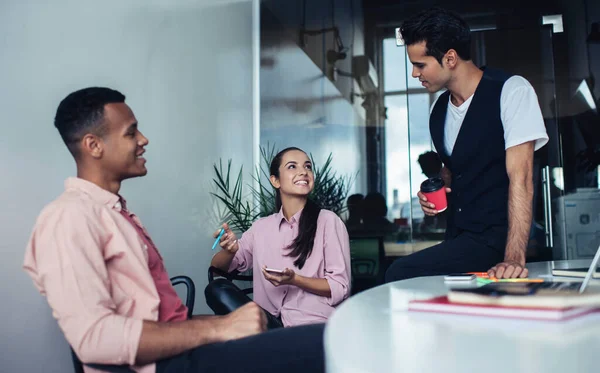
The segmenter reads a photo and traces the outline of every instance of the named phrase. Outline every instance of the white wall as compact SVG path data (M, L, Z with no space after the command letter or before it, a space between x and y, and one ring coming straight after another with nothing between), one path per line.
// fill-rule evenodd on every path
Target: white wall
M278 151L290 146L298 147L314 156L317 167L321 167L331 153L333 158L332 168L339 175L354 176L359 171L351 192L366 190L366 165L364 153L365 149L364 141L365 135L364 119L343 96L306 54L302 49L290 43L284 45L266 46L264 44L261 51L263 58L271 58L275 61L272 67L261 69L260 85L261 89L261 137L260 142L262 146L274 145Z
M275 144L276 149L280 150L289 146L296 146L313 155L317 166L322 166L330 154L333 158L332 169L339 175L356 176L349 194L366 191L367 184L365 111L361 104L363 100L359 98L349 103L350 88L353 83L355 92L361 92L355 80L347 77L338 76L335 82L330 81L319 66L325 66L326 36L310 37L305 48L301 48L294 37L300 29L301 15L294 10L302 9L303 2L299 0L285 2L273 0L264 2L263 7L267 9L261 21L261 57L264 61L260 71L260 145L265 146ZM351 56L364 54L364 44L362 14L362 6L359 1L355 0L354 15L350 11L350 3L337 0L336 23L340 28L344 44L353 46L346 59L338 62L339 69L351 72ZM312 2L307 8L307 28L316 28L315 24L331 20L331 4L327 2Z
M109 86L122 91L140 122L140 128L150 140L147 153L149 173L146 177L125 182L121 192L148 228L161 251L171 275L184 274L191 276L197 285L197 313L208 313L203 294L212 241L209 235L215 228L216 220L212 213L213 201L209 195L213 163L222 157L241 162L252 158L252 1L153 0L55 1L5 0L0 3L0 118L1 123L0 152L0 250L2 254L0 290L0 372L72 372L67 345L43 297L39 295L21 268L25 246L35 219L42 207L62 192L64 179L75 172L74 164L53 125L53 119L58 102L71 91L91 85Z

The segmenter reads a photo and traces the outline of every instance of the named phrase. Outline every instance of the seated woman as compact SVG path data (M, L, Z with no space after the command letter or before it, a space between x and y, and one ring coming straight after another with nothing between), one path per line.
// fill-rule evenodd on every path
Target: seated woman
M335 213L321 208L308 197L314 187L314 176L311 162L306 153L297 148L287 148L277 154L270 164L270 182L276 190L276 213L258 220L238 240L227 224L222 224L225 231L220 241L221 250L213 257L211 265L226 271L253 269L253 287L254 301L266 311L270 326L291 326L313 323L325 322L338 304L350 295L350 261L349 238L344 223ZM251 301L232 283L223 284L215 281L208 286L205 292L209 306L216 312L216 308L223 309L224 299L233 297L244 301ZM279 273L266 270L268 268L283 271ZM220 230L214 233L216 238Z

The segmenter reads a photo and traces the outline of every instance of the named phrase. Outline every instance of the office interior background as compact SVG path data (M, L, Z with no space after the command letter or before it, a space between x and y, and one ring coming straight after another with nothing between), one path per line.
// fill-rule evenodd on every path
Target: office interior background
M5 0L0 4L1 64L0 106L3 117L0 145L2 184L0 226L2 230L1 295L2 350L0 368L4 372L63 372L72 370L68 346L46 304L21 268L25 246L36 217L42 207L62 192L64 179L75 172L74 164L52 123L58 101L71 91L94 84L122 90L150 142L147 153L149 175L123 183L122 194L147 226L163 255L169 273L190 275L197 284L198 313L210 313L202 298L211 257L212 233L221 222L223 209L214 196L215 165L231 160L234 171L243 166L244 183L253 185L252 170L261 163L261 149L297 146L312 154L318 167L331 156L331 170L348 182L344 197L359 194L372 199L371 208L383 199L386 210L377 209L375 229L384 229L387 242L416 242L443 238L443 222L426 223L415 195L426 176L418 157L433 150L428 127L429 108L437 96L428 93L412 75L404 46L396 45L395 30L406 17L436 4L455 11L467 19L473 31L472 52L476 65L496 67L526 77L536 90L550 140L534 157L534 219L528 250L528 261L589 258L600 243L600 120L598 114L600 84L600 2L588 0L515 1L353 0L141 0L100 2L63 0L47 3L31 0Z

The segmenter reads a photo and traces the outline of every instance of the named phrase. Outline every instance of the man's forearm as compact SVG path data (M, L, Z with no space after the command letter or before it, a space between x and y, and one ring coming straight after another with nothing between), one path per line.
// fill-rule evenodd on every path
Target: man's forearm
M218 332L218 323L222 322L221 317L215 316L204 318L198 318L186 321L165 323L149 321L144 321L136 358L136 364L141 365L150 363L179 354L204 344L219 342L221 337Z
M526 174L518 179L511 179L509 186L508 209L508 232L505 255L505 261L514 261L524 265L526 258L526 252L529 236L532 218L533 182L530 174Z

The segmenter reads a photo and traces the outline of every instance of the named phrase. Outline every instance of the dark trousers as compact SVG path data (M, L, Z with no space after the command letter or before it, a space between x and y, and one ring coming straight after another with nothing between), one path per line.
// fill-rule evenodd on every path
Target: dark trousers
M323 333L325 324L313 324L304 326L281 328L250 337L228 342L205 345L169 359L162 360L157 363L157 373L226 373L230 372L261 373L282 373L309 372L313 373L325 372L324 359Z
M385 282L392 282L417 277L441 275L452 273L477 272L485 272L504 259L504 249L495 248L487 244L485 238L469 232L463 232L455 237L447 240L437 245L398 259L390 265L385 276Z
M209 283L209 284L205 289L205 295L207 304L216 315L225 315L233 311L247 303L252 301L240 288L227 279L219 278ZM263 309L267 318L267 327L269 330L283 327L282 320Z

